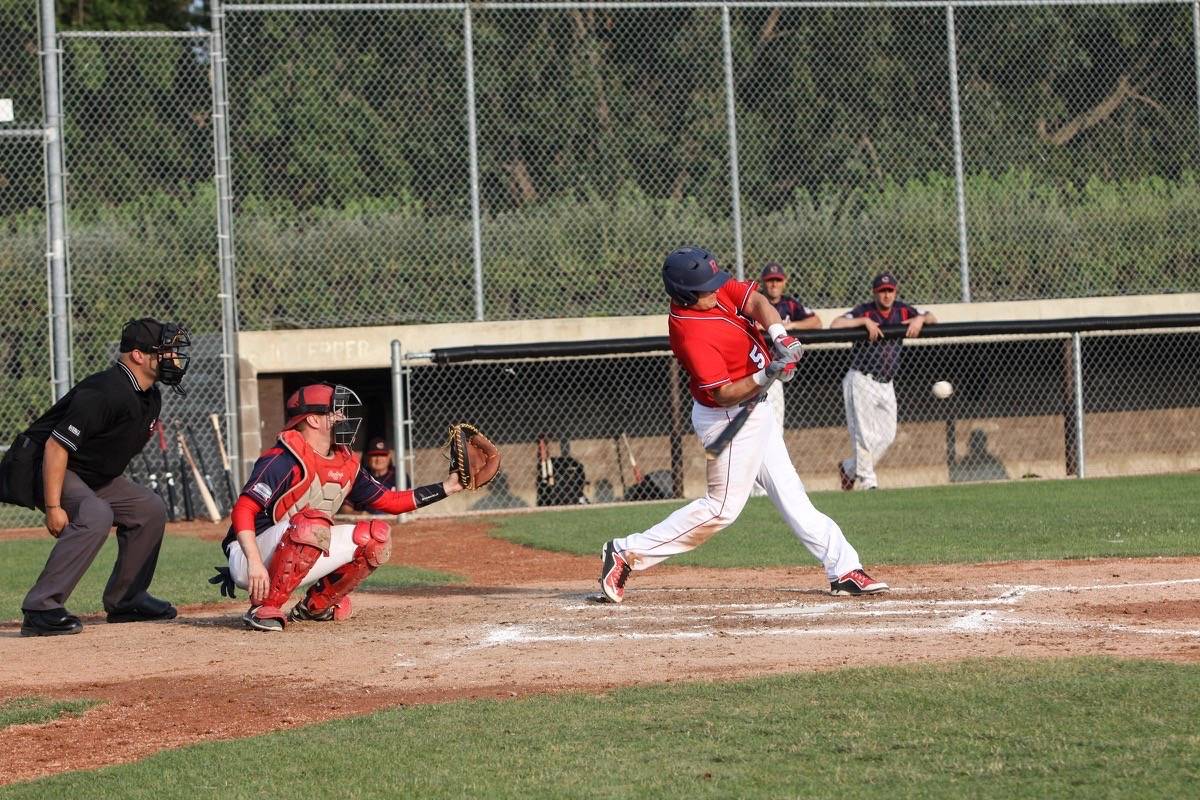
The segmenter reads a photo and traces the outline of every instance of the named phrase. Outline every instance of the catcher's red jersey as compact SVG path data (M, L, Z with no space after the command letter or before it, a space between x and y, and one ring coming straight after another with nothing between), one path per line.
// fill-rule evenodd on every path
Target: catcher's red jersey
M765 367L768 362L768 349L754 322L740 313L746 302L757 287L756 282L729 280L716 291L717 305L705 311L682 307L672 303L669 314L669 336L672 352L689 375L689 388L696 401L706 406L720 407L711 393L715 388L741 379Z

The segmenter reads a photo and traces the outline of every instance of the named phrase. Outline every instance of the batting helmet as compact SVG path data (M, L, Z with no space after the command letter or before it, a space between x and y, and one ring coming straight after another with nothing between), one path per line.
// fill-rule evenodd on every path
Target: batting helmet
M674 302L683 306L690 306L698 301L698 293L715 291L727 281L731 279L731 275L719 269L716 259L709 251L699 247L687 246L676 250L668 254L664 262L662 272L665 289Z

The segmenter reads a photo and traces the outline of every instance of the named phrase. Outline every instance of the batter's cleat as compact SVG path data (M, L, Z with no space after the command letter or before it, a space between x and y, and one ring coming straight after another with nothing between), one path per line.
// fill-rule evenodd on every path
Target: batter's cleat
M276 607L260 606L253 606L242 617L244 623L251 629L269 632L280 632L284 630L285 616L281 609Z
M854 489L856 477L848 474L845 470L841 462L838 462L838 470L840 481L840 488L844 491L850 491Z
M890 588L885 582L872 579L862 568L847 573L831 583L830 594L836 596L873 594L886 591Z
M619 603L623 601L625 583L631 570L630 566L616 550L613 541L608 541L602 551L602 571L599 582L602 593L611 603Z

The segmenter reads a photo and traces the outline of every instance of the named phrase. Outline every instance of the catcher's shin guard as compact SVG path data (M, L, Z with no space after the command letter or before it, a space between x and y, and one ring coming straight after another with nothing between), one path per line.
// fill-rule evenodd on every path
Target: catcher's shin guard
M258 616L283 617L281 608L324 552L313 544L297 540L304 537L294 536L294 530L290 529L282 538L272 556L268 571L270 586L268 593L257 613Z
M333 609L332 618L338 620L350 617L350 608L347 596L353 590L380 565L386 562L390 555L390 526L382 520L356 522L351 538L357 546L352 560L315 583L302 601L308 614L315 619L328 619L329 610Z

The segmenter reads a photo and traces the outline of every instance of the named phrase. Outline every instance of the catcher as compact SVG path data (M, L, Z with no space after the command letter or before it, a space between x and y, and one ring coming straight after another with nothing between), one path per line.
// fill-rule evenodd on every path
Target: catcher
M391 526L379 518L334 526L332 516L346 499L356 508L392 514L406 513L431 504L460 491L486 485L499 471L500 455L493 443L466 423L451 427L450 446L451 472L444 481L402 491L384 489L360 464L351 447L361 421L358 395L342 385L320 384L304 386L292 394L286 404L287 421L275 445L259 458L231 513L231 528L221 544L229 563L209 582L220 585L222 594L234 597L234 585L250 591L250 607L242 619L252 630L283 631L286 622L343 620L351 616L350 593L390 555ZM302 599L286 614L283 607L301 584L311 584Z

